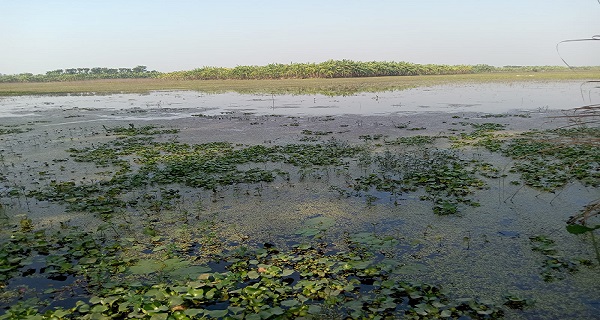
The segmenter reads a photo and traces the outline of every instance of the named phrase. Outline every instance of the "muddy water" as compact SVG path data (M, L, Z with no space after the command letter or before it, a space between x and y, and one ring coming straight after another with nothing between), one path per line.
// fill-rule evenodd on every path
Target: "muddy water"
M329 190L329 186L343 184L348 179L329 168L305 175L293 167L281 167L291 173L290 182L280 179L270 184L229 187L213 191L182 188L183 199L175 209L154 217L168 234L179 234L191 216L216 221L218 234L234 244L271 242L283 246L292 241L304 241L297 233L311 217L327 217L336 221L325 236L333 248L343 248L345 235L364 232L393 236L400 245L388 255L403 262L402 278L439 284L457 297L482 297L499 302L504 294L511 293L537 302L526 311L510 311L506 318L565 319L592 318L600 314L598 267L591 269L583 267L575 274L565 272L563 281L544 282L540 274L544 256L531 250L530 236L546 235L556 241L559 252L566 257L595 258L588 239L567 234L564 221L591 201L600 197L600 190L572 183L556 194L546 193L508 183L519 178L507 172L513 161L480 149L459 151L463 158L486 159L507 174L506 178L486 180L488 188L472 195L481 207L467 207L458 215L438 216L431 213L431 203L420 201L418 193L401 194L396 205L389 195L381 194L373 203L357 197L346 198ZM0 183L0 193L16 187L28 190L47 187L52 180L83 182L109 179L112 170L70 160L66 149L94 146L113 139L106 134L105 127L149 124L182 130L176 136L162 135L153 138L163 141L175 140L189 144L223 141L248 145L300 143L306 136L302 130L332 132L319 141L333 138L353 144L367 144L362 137L380 135L390 140L418 134L451 136L470 129L463 122L494 122L508 125L507 132L556 128L567 124L559 110L581 104L579 83L561 83L482 84L465 86L442 86L376 94L368 93L347 97L242 95L233 93L214 95L195 92L153 92L147 95L121 94L104 96L16 97L0 99L0 126L23 128L31 131L0 136L2 155L2 174L6 179ZM1 198L10 225L24 215L32 219L36 227L50 227L65 223L93 230L103 221L84 212L66 212L64 206L21 196ZM116 223L142 225L149 213L130 212L114 218ZM368 142L374 152L383 152L387 148L376 141ZM499 118L483 118L490 113L511 115ZM447 148L449 143L441 138L436 147ZM150 189L136 191L138 195L157 191Z

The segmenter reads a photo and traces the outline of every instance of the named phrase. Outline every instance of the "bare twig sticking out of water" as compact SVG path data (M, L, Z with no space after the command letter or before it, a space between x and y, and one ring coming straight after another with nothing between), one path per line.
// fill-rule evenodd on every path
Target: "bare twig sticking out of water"
M583 94L584 90L583 86L587 84L589 84L600 83L600 80L589 80L584 82L580 85L580 89L582 96L582 98L585 102L585 98ZM588 100L591 104L591 90L588 90ZM596 86L592 88L599 89L600 89L600 86Z
M556 44L556 50L559 57L563 62L565 65L571 69L574 68L568 64L561 55L559 49L559 45L562 43L574 42L593 41L600 40L600 35L595 35L590 38L574 39L565 40L561 41Z
M555 116L550 118L565 118L571 123L565 127L582 126L592 124L596 124L600 123L600 104L592 104L572 109L569 114L565 114L562 116Z
M504 200L505 204L509 199L511 203L515 203L513 201L514 198L521 189L523 189L524 186L525 188L525 184L522 185L512 194L513 195Z
M569 224L573 224L578 223L584 225L585 225L588 219L594 216L600 215L600 200L596 200L592 202L585 206L581 213L571 217L570 218L567 222Z

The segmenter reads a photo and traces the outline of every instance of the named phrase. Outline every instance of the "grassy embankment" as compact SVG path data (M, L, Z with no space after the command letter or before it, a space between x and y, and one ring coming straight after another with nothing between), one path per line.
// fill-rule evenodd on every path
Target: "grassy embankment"
M580 71L574 72L568 71L560 72L524 72L447 75L369 77L324 79L323 78L307 79L257 80L184 80L154 79L122 79L55 82L0 83L0 96L44 94L89 93L111 93L120 92L139 93L157 90L193 90L214 93L232 92L247 93L292 94L353 94L359 92L400 90L412 87L427 86L451 83L488 82L539 81L583 80L600 78L600 71Z

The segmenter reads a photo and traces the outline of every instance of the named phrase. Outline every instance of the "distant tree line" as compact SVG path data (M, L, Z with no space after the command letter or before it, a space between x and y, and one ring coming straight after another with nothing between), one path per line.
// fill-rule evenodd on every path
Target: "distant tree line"
M274 79L336 78L365 77L397 76L438 75L468 74L502 72L535 72L566 71L570 68L559 66L512 66L496 67L484 64L466 65L415 64L407 62L379 61L364 62L348 60L330 60L320 63L306 63L272 64L261 66L237 66L233 68L217 67L203 67L188 71L180 71L165 73L147 70L146 66L137 66L133 68L81 68L59 69L36 75L29 73L25 73L14 75L0 75L0 82L45 82L91 80L102 79L153 78L183 80ZM586 70L600 70L600 67L578 67L575 69Z
M139 65L133 68L105 68L101 67L87 68L78 68L60 69L49 71L44 74L23 73L14 75L0 75L0 82L54 82L77 81L85 80L106 79L146 78L154 78L161 74L157 71L148 71L146 66Z

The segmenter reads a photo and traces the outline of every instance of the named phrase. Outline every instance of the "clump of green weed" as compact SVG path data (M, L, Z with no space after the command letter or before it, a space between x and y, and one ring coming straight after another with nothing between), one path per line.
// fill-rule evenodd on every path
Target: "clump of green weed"
M418 136L400 137L394 140L389 141L385 141L387 145L391 145L402 144L412 146L420 146L429 144L433 144L437 138L437 137L432 136L416 135Z
M112 134L128 136L145 135L173 134L179 133L179 129L157 129L157 127L152 125L148 125L136 128L134 124L129 124L129 127L123 127L119 126L110 128L104 126L105 131Z
M541 274L544 281L549 282L564 278L563 272L576 272L580 265L591 265L591 261L586 259L568 259L563 257L558 254L558 249L556 248L555 241L545 236L539 235L530 237L532 245L532 250L542 253L546 257L542 266Z

